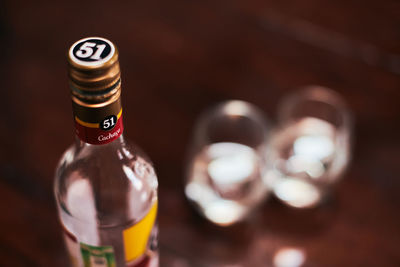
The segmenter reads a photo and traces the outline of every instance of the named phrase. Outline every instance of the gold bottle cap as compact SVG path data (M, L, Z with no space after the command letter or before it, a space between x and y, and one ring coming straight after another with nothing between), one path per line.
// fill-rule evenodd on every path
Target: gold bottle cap
M99 37L90 37L79 40L72 45L68 52L69 76L69 80L72 96L72 103L74 116L76 124L77 134L83 141L93 144L97 144L97 139L100 134L105 135L106 132L120 129L119 134L122 134L122 121L120 120L122 112L120 94L121 96L121 90L120 69L118 59L118 50L112 42L106 39ZM115 126L115 128L105 127L106 126ZM104 132L100 132L102 128Z
M69 77L72 94L81 101L88 103L96 103L103 102L120 95L120 69L118 59L118 51L114 44L108 40L100 37L88 37L80 40L74 43L68 51Z

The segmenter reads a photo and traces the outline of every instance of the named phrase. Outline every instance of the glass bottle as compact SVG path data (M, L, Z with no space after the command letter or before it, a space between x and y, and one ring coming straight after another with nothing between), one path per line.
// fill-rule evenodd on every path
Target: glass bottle
M73 266L97 267L126 266L155 267L159 265L158 261L156 216L157 212L157 178L151 162L140 149L125 139L123 133L121 98L121 83L117 49L111 41L99 37L90 37L78 41L72 45L68 53L69 75L76 132L76 142L63 154L56 171L54 188L60 219L63 227L66 245Z

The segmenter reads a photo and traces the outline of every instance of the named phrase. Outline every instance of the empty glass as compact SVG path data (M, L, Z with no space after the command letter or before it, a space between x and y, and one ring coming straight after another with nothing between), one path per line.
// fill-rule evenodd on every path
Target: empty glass
M244 219L246 215L262 202L268 194L268 189L264 186L262 177L265 172L265 150L268 133L268 125L266 119L260 110L254 106L243 101L232 100L224 102L204 112L197 122L190 148L189 164L187 164L185 190L186 196L205 218L219 225L229 225Z
M348 164L350 156L350 141L352 124L349 112L340 96L332 90L317 86L312 86L296 92L284 99L278 110L278 125L271 137L268 152L268 170L265 180L267 186L273 188L274 195L287 205L298 208L314 207L324 199L334 184L340 179Z

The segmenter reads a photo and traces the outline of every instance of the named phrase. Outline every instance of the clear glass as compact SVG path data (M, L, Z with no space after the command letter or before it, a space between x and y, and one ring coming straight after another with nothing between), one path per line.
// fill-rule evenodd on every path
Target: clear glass
M145 254L129 264L125 263L123 231L140 222L157 202L157 189L158 185L157 178L152 165L146 156L135 146L126 142L122 135L111 143L103 145L91 145L83 142L76 137L76 143L67 150L62 157L56 170L55 183L55 194L58 205L59 215L66 233L70 233L78 239L78 241L93 246L113 246L117 266L158 266L157 237L157 228L153 227ZM69 241L67 236L66 243L72 262L72 266L84 266L79 248L74 243Z
M215 224L226 226L242 220L256 207L263 201L268 194L268 190L263 184L262 179L265 169L265 151L268 135L267 121L262 112L252 105L243 101L232 100L220 104L206 111L198 120L190 147L189 160L186 172L185 194L203 216Z
M268 152L268 170L265 181L267 186L273 189L275 196L288 206L299 208L314 207L325 200L332 188L343 175L350 159L352 123L350 114L341 97L335 91L319 86L311 86L294 93L283 100L278 111L278 125L272 134Z

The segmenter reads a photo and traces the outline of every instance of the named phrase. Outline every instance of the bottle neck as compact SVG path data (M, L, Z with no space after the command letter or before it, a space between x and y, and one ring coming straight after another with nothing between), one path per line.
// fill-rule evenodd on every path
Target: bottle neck
M120 93L116 97L105 102L97 103L86 103L75 97L72 97L76 134L82 142L94 145L102 145L110 143L117 139L122 135L124 127L123 128L122 110L120 97Z
M84 141L77 135L75 135L75 146L78 148L82 148L94 145L92 144ZM112 141L105 144L99 145L97 146L109 146L118 144L123 145L125 142L124 136L122 133L119 137Z

